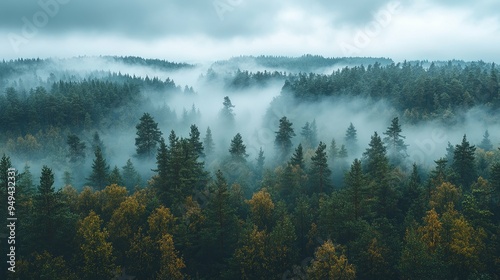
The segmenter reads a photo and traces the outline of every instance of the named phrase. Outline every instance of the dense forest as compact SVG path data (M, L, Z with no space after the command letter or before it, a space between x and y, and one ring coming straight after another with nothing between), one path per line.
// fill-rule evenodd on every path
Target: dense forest
M484 62L433 62L421 61L397 63L385 58L326 58L308 55L297 58L263 56L234 58L204 66L133 57L111 57L5 61L0 64L0 164L1 201L12 195L9 182L15 179L15 228L16 272L7 274L7 279L496 279L500 277L500 134L497 128L500 91L498 65ZM9 252L8 227L0 230L2 254ZM2 203L1 217L8 217L10 209ZM78 62L98 65L77 68ZM16 168L16 176L9 176L9 168ZM7 263L3 262L1 271L7 271Z

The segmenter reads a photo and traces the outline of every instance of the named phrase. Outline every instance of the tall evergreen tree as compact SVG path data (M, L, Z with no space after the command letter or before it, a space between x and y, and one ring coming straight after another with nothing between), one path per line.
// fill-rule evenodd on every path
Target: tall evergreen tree
M109 181L109 173L110 167L107 162L103 156L101 151L98 146L95 152L95 157L93 161L91 175L87 179L90 185L95 187L99 190L101 190L108 185Z
M389 157L394 164L401 164L403 159L408 156L406 152L408 145L405 144L403 139L407 138L401 135L402 130L399 121L398 117L396 117L392 120L391 124L383 134L387 136L384 138L384 142L387 148Z
M256 160L256 174L258 178L261 178L263 174L265 159L264 152L261 146L259 152L257 159Z
M225 96L224 99L223 103L223 107L220 113L220 116L225 124L232 126L234 125L235 113L234 115L233 108L235 107L228 96Z
M102 153L105 154L105 149L104 144L100 137L99 133L97 131L93 134L92 145L92 151L95 151L97 148L98 147L100 148Z
M135 186L140 186L141 182L141 177L140 175L135 168L131 160L132 159L128 159L126 163L122 168L122 174L123 182L127 190L131 191L133 190Z
M458 176L458 184L462 185L462 187L468 190L471 184L475 181L477 177L476 173L475 160L475 146L470 144L467 139L465 134L461 144L457 144L455 147L452 167L455 172Z
M298 166L303 170L305 170L305 166L303 152L302 144L299 144L295 150L295 151L290 160L290 164L294 166Z
M212 137L212 133L210 127L207 127L207 128L204 140L203 139L203 144L205 152L206 157L209 157L213 155L214 151L214 142Z
M478 146L478 147L486 151L491 151L493 148L493 146L489 138L490 134L489 134L488 130L486 130L483 136L482 142Z
M189 137L190 135L189 141L192 146L194 151L197 155L200 158L205 156L204 151L203 143L200 140L200 133L197 126L196 125L192 125L190 126L190 130Z
M72 163L81 163L85 160L86 154L85 152L86 146L84 142L82 142L78 136L74 134L70 134L72 135L68 135L66 143L67 143L69 147L69 151L67 157L69 158L69 162Z
M141 157L148 158L152 157L155 153L157 145L160 140L162 134L158 127L158 123L155 122L152 116L148 113L144 113L140 120L139 124L136 127L137 131L135 141L137 156Z
M110 173L108 180L109 184L116 184L120 186L123 186L124 183L120 172L119 168L115 165L113 169Z
M349 199L350 208L352 212L350 214L354 220L361 218L363 214L363 200L365 199L366 191L366 179L363 173L362 169L361 160L355 159L353 163L349 172L345 176L346 193Z
M353 124L351 122L350 124L346 131L345 138L345 145L348 152L351 156L353 156L357 154L359 148L358 146L357 131Z
M279 121L279 129L276 133L275 144L279 154L280 161L283 161L290 153L292 145L291 138L295 135L294 130L292 126L293 125L284 115Z
M317 137L317 130L315 121L312 123L306 122L306 124L302 127L301 134L303 138L303 142L307 149L308 148L313 147L316 145Z
M314 192L322 193L329 191L329 187L331 187L330 177L331 175L331 171L328 166L327 160L326 149L326 144L320 142L316 150L315 155L311 159L310 179L312 188Z
M231 143L229 151L233 160L235 160L239 162L245 162L248 156L246 153L246 147L243 143L242 137L240 133L237 133L231 141Z

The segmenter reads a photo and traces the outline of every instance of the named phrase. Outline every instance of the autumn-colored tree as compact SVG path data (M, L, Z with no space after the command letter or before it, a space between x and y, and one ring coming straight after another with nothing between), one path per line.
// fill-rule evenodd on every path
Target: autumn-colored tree
M114 264L113 248L112 243L108 241L109 233L106 228L102 228L103 221L101 219L95 212L91 211L88 216L78 223L77 235L80 246L80 253L82 261L81 266L82 277L85 279L112 279L118 271L118 267Z
M449 203L454 203L452 204L457 205L461 196L460 189L448 182L444 182L436 188L431 194L430 202L429 203L430 207L435 208L439 213L443 213L444 209L448 206Z
M418 231L421 235L422 240L425 244L430 252L434 252L440 244L441 240L442 228L442 224L439 219L438 213L433 209L429 210L426 215L423 219L424 225L418 228Z
M169 234L164 234L158 242L159 246L160 254L160 271L158 272L157 279L163 279L180 280L185 279L185 274L181 271L186 267L183 259L178 257L178 253L175 249L173 240L173 236Z
M273 220L273 212L275 205L273 201L269 192L265 189L261 189L261 190L253 194L252 198L249 200L247 202L250 207L250 212L251 218L255 225L257 225L259 229L264 229L270 227Z
M356 270L354 265L349 263L347 257L343 254L339 254L330 239L317 248L310 266L307 269L307 279L319 280L328 279L336 280L337 279L356 279Z

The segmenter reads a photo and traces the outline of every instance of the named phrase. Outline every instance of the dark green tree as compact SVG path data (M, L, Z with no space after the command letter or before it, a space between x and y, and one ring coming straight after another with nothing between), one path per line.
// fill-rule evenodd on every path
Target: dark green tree
M356 220L362 217L364 213L364 201L366 194L367 181L363 173L362 168L361 161L356 158L351 166L350 170L345 176L345 181L346 193L349 199L350 211L350 216L355 220Z
M158 123L155 122L152 116L148 113L144 113L140 120L139 124L136 127L137 131L136 133L137 137L135 138L136 152L138 157L148 158L152 157L155 153L157 145L160 140L162 134L158 127Z
M486 151L490 151L493 150L493 146L489 138L490 135L489 134L488 130L486 130L483 136L482 142L478 146L478 147Z
M109 184L116 184L120 186L123 186L124 184L123 179L120 172L119 168L115 165L115 166L111 172L110 172L108 180Z
M108 185L109 181L109 173L110 167L107 163L106 159L103 156L101 151L98 146L95 152L95 157L93 161L92 167L92 171L90 175L87 179L90 185L100 190L104 189Z
M222 263L225 259L229 257L235 248L237 227L237 219L235 214L235 210L231 208L229 187L225 178L219 169L215 175L215 181L208 186L210 197L206 207L203 211L206 218L206 222L203 227L201 236L205 239L201 243L207 258L209 259L208 264ZM212 269L216 267L211 265Z
M309 173L310 175L311 188L314 192L321 193L330 191L329 189L331 186L330 175L331 177L331 171L328 166L327 160L328 160L326 153L326 144L320 142L316 150L315 155L311 159L311 168Z
M69 158L69 162L72 163L80 163L80 164L84 162L86 155L85 151L86 147L85 143L81 141L79 137L75 134L67 135L67 139L66 143L68 144L69 151L67 157Z
M240 133L237 133L231 141L230 147L229 151L232 159L238 162L246 162L246 157L248 157L248 154L246 154L246 147L243 143L242 137Z
M200 133L197 126L196 125L192 125L190 126L189 141L192 146L194 151L200 159L201 158L205 156L204 151L203 143L200 140Z
M387 136L383 139L387 148L389 159L395 164L401 164L402 162L408 155L406 151L408 146L403 142L406 137L401 135L402 130L399 121L398 117L396 117L392 120L391 124L383 134Z
M295 150L295 151L290 160L290 164L294 166L298 166L303 170L305 170L305 165L304 161L302 144L299 144Z
M102 141L100 136L98 132L97 131L93 134L92 145L92 151L95 151L97 148L98 147L100 148L102 153L105 154L105 149L103 141Z
M279 121L279 129L276 133L275 143L279 156L280 162L287 158L290 153L292 146L291 138L295 135L294 130L292 126L293 125L284 115Z
M453 160L452 167L454 171L458 177L457 183L467 190L470 189L470 185L477 179L475 163L475 146L470 144L467 139L465 134L461 144L457 144L455 147Z
M317 136L317 130L315 121L312 122L314 123L305 122L307 123L303 126L300 134L302 135L304 145L308 148L316 146Z
M132 191L136 186L140 186L141 182L141 177L140 175L135 168L131 160L132 159L128 159L126 163L122 168L122 174L123 182L126 188L130 191Z
M203 143L206 157L209 157L213 155L214 151L214 142L212 137L212 133L210 127L207 127L207 128L204 140L203 138Z
M264 169L265 159L264 152L261 146L259 152L257 159L256 160L256 174L258 178L262 178L263 173Z
M233 126L234 124L235 115L233 111L234 106L235 107L228 96L225 96L224 99L223 103L223 107L220 113L220 117L221 117L223 122L228 125Z
M351 156L353 156L357 154L359 148L358 146L357 131L353 124L351 122L350 124L346 131L345 138L345 145L348 152Z

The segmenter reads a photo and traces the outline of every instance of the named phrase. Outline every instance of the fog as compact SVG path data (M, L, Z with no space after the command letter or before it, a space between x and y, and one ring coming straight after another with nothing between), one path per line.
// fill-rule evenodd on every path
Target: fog
M211 128L215 144L215 155L210 162L206 162L206 170L213 172L220 167L220 160L229 156L230 141L236 133L241 133L246 147L248 164L254 164L260 148L265 152L267 168L274 169L275 148L274 141L280 117L286 116L293 124L296 136L292 140L294 148L303 140L300 132L306 122L316 122L318 140L326 143L328 149L333 138L339 146L343 144L347 127L352 123L357 130L359 153L349 155L349 163L355 158L361 158L375 131L382 137L394 117L399 117L408 150L407 166L415 163L427 170L434 168L434 161L445 156L448 142L454 145L460 143L465 133L472 144L480 144L485 130L489 130L491 141L496 148L500 140L496 115L481 107L476 107L451 117L445 122L441 120L420 121L415 124L405 121L405 117L388 102L382 99L376 100L349 97L325 98L312 102L301 101L282 91L283 81L275 80L261 87L250 86L244 89L230 89L221 81L208 81L205 75L210 68L223 75L235 69L252 72L277 70L250 63L234 65L230 68L221 68L219 63L200 63L188 68L167 70L143 65L130 65L114 61L105 57L84 57L61 60L55 59L34 70L34 74L27 73L15 79L11 77L2 80L11 86L16 79L27 79L34 88L37 82L48 87L51 74L58 80L69 73L78 79L86 79L90 75L95 76L96 71L125 74L138 77L157 77L161 80L172 79L180 89L186 86L194 88L195 94L178 92L168 93L145 90L141 93L145 101L136 111L126 113L136 118L134 124L111 124L106 128L92 129L92 131L77 134L87 144L86 159L81 170L73 171L74 183L79 189L84 185L89 174L94 156L91 149L92 135L97 130L106 149L105 156L112 170L115 165L121 168L130 158L141 175L145 185L154 173L155 160L140 160L135 157L136 124L143 113L152 113L166 140L173 129L179 137L189 137L189 125L196 124L203 140L207 127ZM62 161L53 161L49 154L37 161L18 159L15 154L10 154L13 162L20 171L28 163L37 183L42 164L53 168L56 175L56 186L62 186L63 173L72 169ZM221 121L220 113L225 95L229 97L234 107L234 126L228 126ZM315 147L311 147L307 155L313 154ZM173 114L163 114L167 107ZM191 113L196 113L195 117L185 118ZM317 69L318 73L324 74L325 69Z

